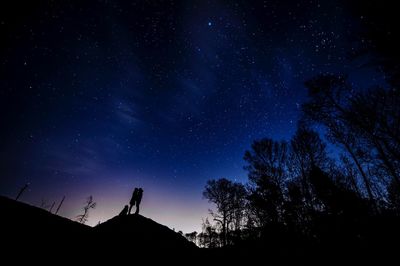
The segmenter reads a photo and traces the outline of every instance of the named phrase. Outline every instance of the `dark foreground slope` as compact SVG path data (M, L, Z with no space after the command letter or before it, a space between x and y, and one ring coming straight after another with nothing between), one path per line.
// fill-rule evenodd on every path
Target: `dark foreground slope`
M122 259L134 255L141 259L177 257L194 254L198 248L179 234L168 228L140 215L132 215L121 217L115 217L95 227L90 227L53 214L45 210L23 203L0 196L0 218L1 253L14 259L31 261L33 258L41 260L55 256L68 260L73 258L79 261L78 257L87 261L107 259L124 260ZM152 254L152 258L144 254Z
M164 249L183 249L187 250L196 248L195 244L189 241L184 237L165 226L161 225L150 219L142 216L131 214L133 215L121 216L117 216L105 222L94 227L93 230L100 243L105 239L112 242L116 245L123 247L127 246L133 249L147 249L151 248Z
M344 222L321 218L315 231L324 237L308 239L279 227L272 228L260 239L242 242L232 247L212 249L200 249L179 234L168 228L140 215L117 216L95 227L86 226L50 213L48 211L0 196L0 263L5 265L21 264L23 262L48 262L44 264L82 264L99 262L103 264L112 261L111 266L127 260L133 264L140 262L150 266L154 264L193 265L337 265L353 263L357 265L363 262L379 262L377 266L398 255L398 241L400 237L400 220L395 217L383 215ZM10 261L15 263L3 264Z
M45 210L20 202L0 196L0 213L1 217L0 222L0 228L2 240L8 244L22 250L27 249L44 248L54 244L65 243L70 240L74 240L75 236L89 236L92 227L87 226L53 214Z

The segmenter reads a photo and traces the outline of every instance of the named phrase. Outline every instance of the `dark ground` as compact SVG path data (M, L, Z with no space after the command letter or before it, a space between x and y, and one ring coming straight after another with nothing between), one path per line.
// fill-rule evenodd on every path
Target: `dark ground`
M168 228L140 215L117 216L95 227L90 227L50 213L45 210L0 196L0 220L2 260L7 262L11 260L11 265L28 262L28 263L71 264L105 263L110 262L114 265L121 263L132 265L140 262L146 265L168 265L172 264L179 265L251 265L320 265L359 264L375 262L379 265L386 265L385 261L395 258L400 250L398 242L398 230L393 233L393 228L400 228L400 224L397 220L381 218L368 221L362 230L369 230L370 239L360 239L356 241L342 241L339 235L330 242L326 241L318 243L281 232L277 229L271 229L270 237L262 240L244 242L234 247L215 249L200 249L179 234ZM327 224L325 230L331 230L332 235L335 235L334 226Z

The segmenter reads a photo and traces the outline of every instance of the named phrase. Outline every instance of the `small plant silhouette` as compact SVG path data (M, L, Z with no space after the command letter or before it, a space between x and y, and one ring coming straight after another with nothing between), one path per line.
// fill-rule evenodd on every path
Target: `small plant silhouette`
M61 201L56 210L55 214L57 215L65 199L65 197L64 195Z
M90 209L94 209L96 206L96 202L93 201L93 197L91 195L87 198L86 205L82 208L84 209L84 213L76 217L78 222L84 224L87 222L89 215L89 211Z
M21 188L15 200L18 201L18 200L25 190L29 187L29 183L28 183L24 185L25 186Z

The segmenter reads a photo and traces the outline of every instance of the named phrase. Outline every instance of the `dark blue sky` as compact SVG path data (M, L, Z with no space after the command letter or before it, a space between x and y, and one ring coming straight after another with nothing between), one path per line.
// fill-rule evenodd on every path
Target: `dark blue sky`
M295 131L301 104L307 99L303 81L319 73L346 73L360 86L379 80L380 74L362 67L363 60L349 60L349 54L364 42L356 38L362 17L352 17L341 1L253 1L94 1L68 3L61 1L44 2L4 8L0 22L0 29L2 33L0 95L1 111L0 194L14 196L27 181L31 187L22 200L38 206L44 199L50 204L66 194L66 202L60 214L72 218L79 213L86 196L92 195L99 206L90 214L89 223L94 224L116 215L128 201L134 186L144 187L143 214L176 229L185 231L198 230L209 206L200 193L208 179L224 177L246 182L242 156L253 140L265 137L288 140ZM369 76L368 83L363 82L365 76Z

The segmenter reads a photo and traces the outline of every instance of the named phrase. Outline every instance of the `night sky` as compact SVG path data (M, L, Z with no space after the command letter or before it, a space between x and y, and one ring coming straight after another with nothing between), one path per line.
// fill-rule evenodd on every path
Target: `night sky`
M363 67L363 60L349 60L349 54L364 42L356 37L364 16L354 17L342 1L249 1L111 1L29 1L1 7L0 28L1 35L0 64L0 194L14 198L25 182L31 184L20 200L38 206L43 201L58 203L65 194L66 200L59 214L72 219L80 213L87 196L92 195L99 206L89 214L89 224L94 225L117 214L129 200L134 186L143 186L142 214L172 228L186 232L200 229L202 219L210 206L201 194L207 179L224 177L241 182L247 181L242 158L252 141L260 138L289 139L296 129L301 105L307 97L303 82L319 73L347 73L356 86L365 86L364 76L368 76L368 82L379 82L381 75L373 70Z

